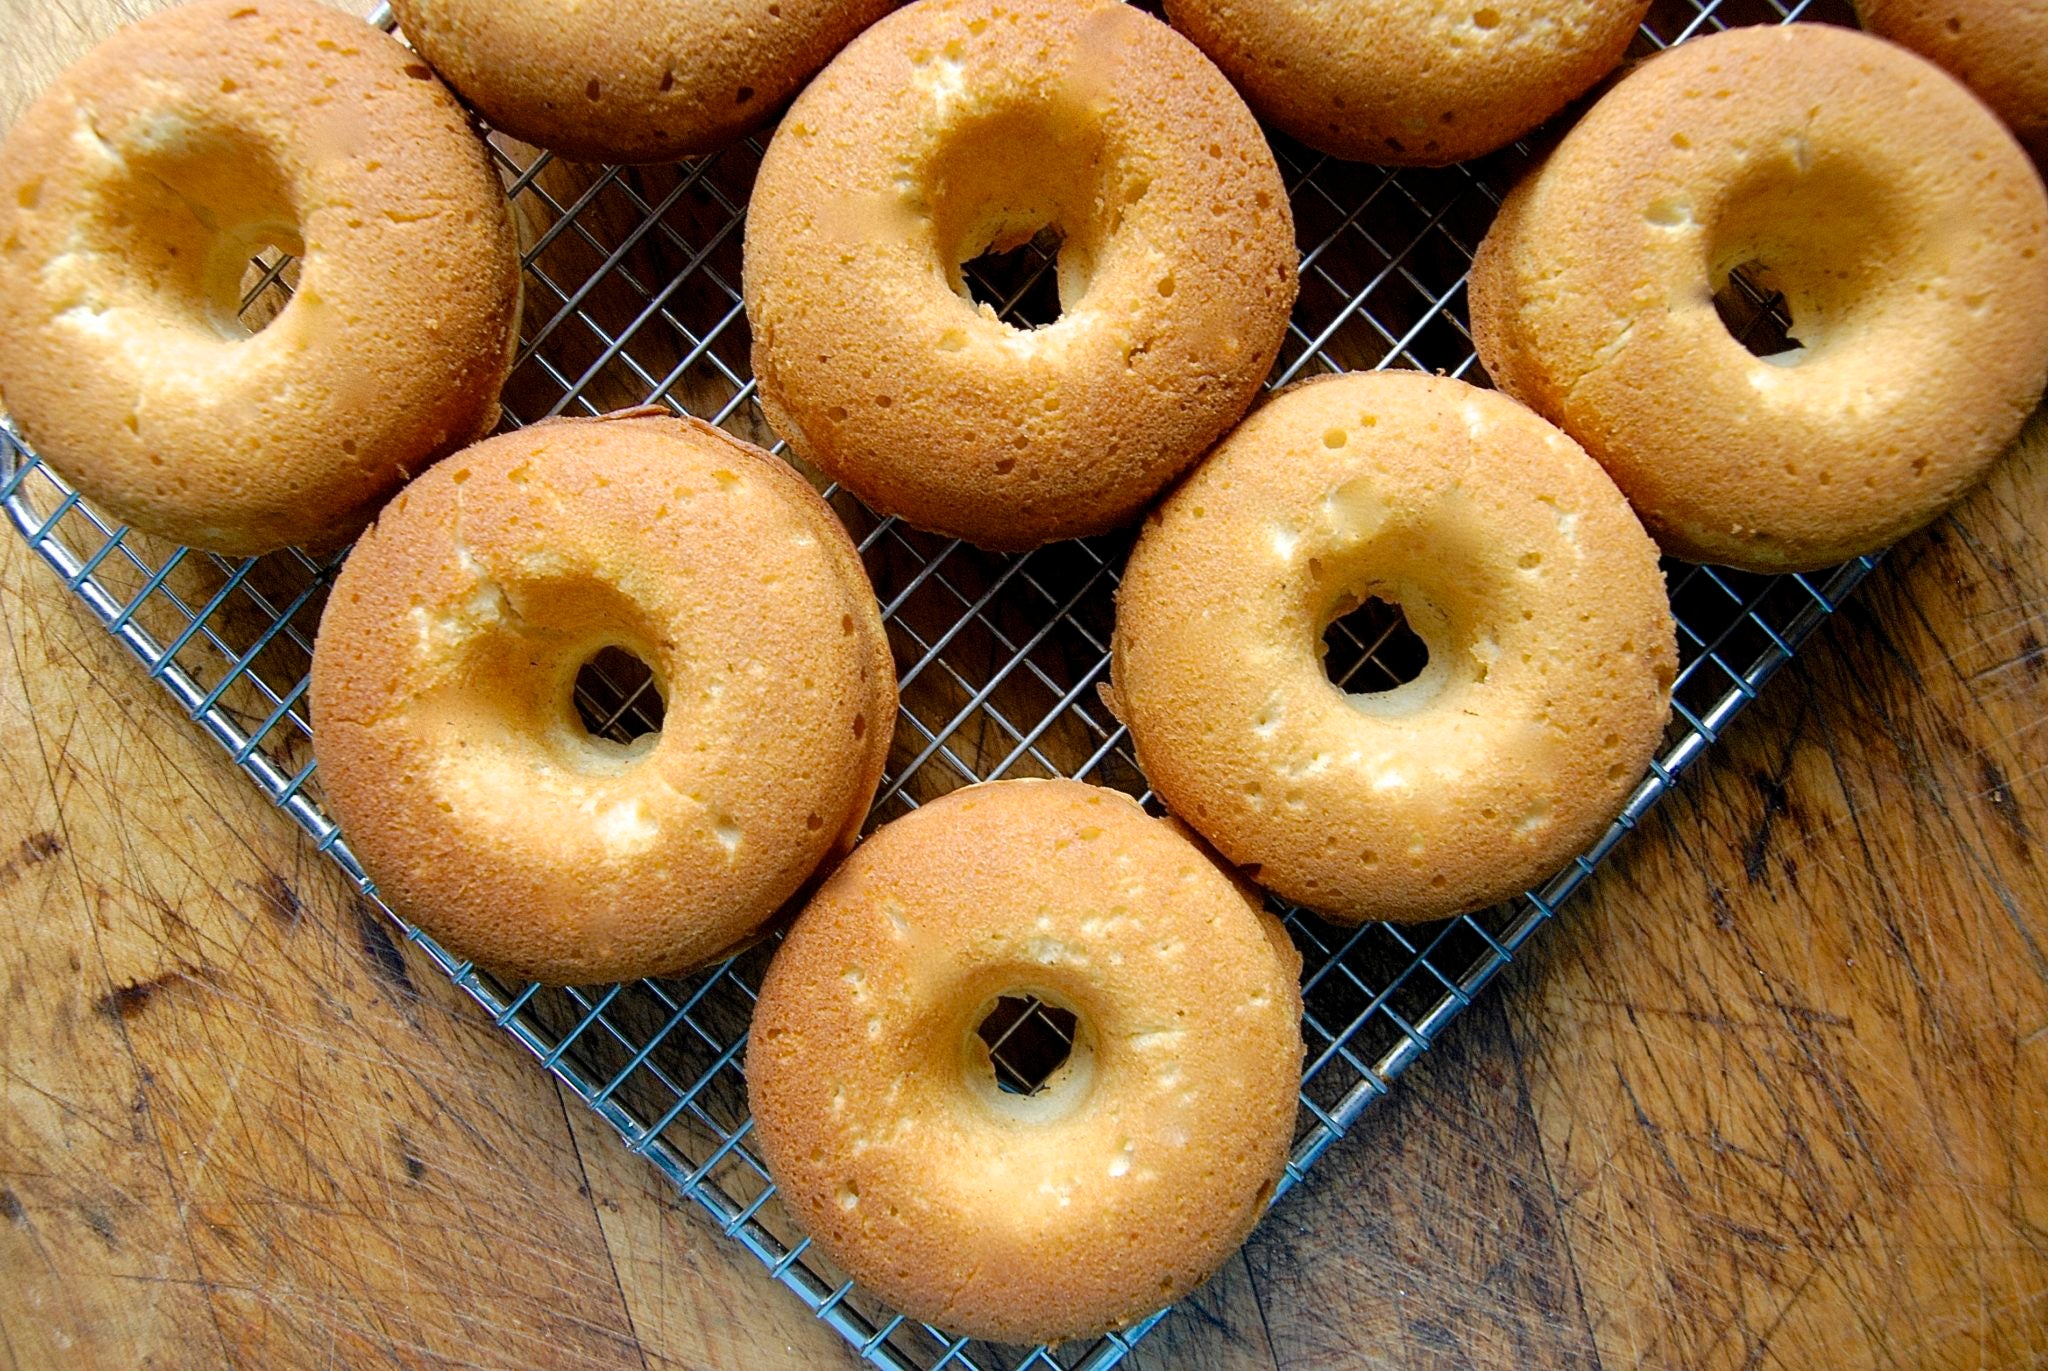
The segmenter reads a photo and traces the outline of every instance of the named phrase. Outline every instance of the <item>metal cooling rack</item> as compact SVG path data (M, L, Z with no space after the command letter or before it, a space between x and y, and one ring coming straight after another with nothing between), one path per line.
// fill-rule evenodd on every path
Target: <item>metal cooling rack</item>
M739 276L742 215L763 144L757 139L692 164L628 170L574 166L494 136L493 146L529 248L523 344L505 398L506 424L662 402L780 451L755 402ZM1117 1364L1161 1316L1092 1342L1020 1350L958 1340L891 1313L817 1255L785 1216L749 1140L741 1053L767 945L689 979L569 989L505 983L403 930L508 1032L870 1363L895 1371L1031 1367L1099 1371ZM1101 706L1114 590L1128 534L1002 557L908 529L828 487L872 574L901 676L902 706L871 827L968 782L1004 776L1074 775L1151 799L1121 728ZM1769 578L1669 564L1682 664L1665 748L1611 830L1541 889L1507 905L1432 926L1337 928L1292 907L1280 910L1305 958L1306 1055L1299 1132L1278 1195L1284 1195L1568 899L1871 568L1863 558L1824 574ZM241 561L168 545L110 523L6 432L0 430L0 498L27 543L269 798L373 894L323 806L311 753L305 676L319 613L338 561L292 551ZM1325 160L1283 140L1276 147L1304 244L1301 295L1273 379L1383 366L1438 370L1480 381L1461 295L1471 251L1530 153L1521 146L1457 168L1393 172ZM1638 54L1726 25L1821 17L1771 0L1659 0L1635 48ZM1057 310L1046 243L979 263L973 289L1015 319L1041 320ZM624 737L656 726L659 696L619 670L585 671L577 702L594 729ZM1351 617L1332 628L1332 674L1398 672L1404 634L1397 624ZM997 1035L1005 1085L1025 1089L1062 1026L1023 1004ZM1760 353L1781 345L1784 321L1772 298L1739 279L1724 304L1729 323ZM252 267L242 313L259 328L289 295L297 265L270 253Z

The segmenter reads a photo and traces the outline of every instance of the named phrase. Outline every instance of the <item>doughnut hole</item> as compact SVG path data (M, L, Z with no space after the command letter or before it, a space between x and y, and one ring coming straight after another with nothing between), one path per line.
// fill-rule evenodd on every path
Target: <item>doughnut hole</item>
M1784 298L1768 265L1751 260L1731 268L1712 296L1715 309L1725 329L1753 355L1780 365L1796 364L1802 345L1790 335L1791 322Z
M642 737L659 733L665 720L666 702L652 667L627 648L606 645L579 668L573 685L573 705L587 733L627 747Z
M1041 105L993 110L968 119L935 149L920 178L926 192L938 265L955 293L968 305L1000 308L1042 276L1052 276L1056 302L1041 295L1021 315L1025 330L1049 325L1075 310L1088 293L1099 258L1114 233L1127 195L1103 184L1105 135L1100 118L1069 102L1055 101ZM986 293L977 297L968 266L973 263ZM1007 283L1010 296L989 299Z
M1042 985L1014 985L980 1000L965 1022L962 1073L970 1095L998 1115L1026 1122L1048 1123L1072 1115L1085 1101L1095 1082L1097 1047L1093 1024L1066 997Z
M1723 325L1749 352L1776 366L1796 367L1825 352L1834 341L1854 335L1881 304L1868 283L1896 278L1891 266L1916 231L1895 212L1892 188L1850 158L1838 154L1821 159L1801 134L1787 135L1777 157L1761 160L1731 187L1707 222L1708 287ZM1691 209L1659 201L1650 216L1679 214L1672 227L1681 228Z
M998 1087L1009 1094L1028 1096L1040 1091L1070 1057L1078 1018L1073 1012L1030 995L1000 995L975 1030L985 1044Z
M1323 631L1323 666L1331 682L1349 694L1375 694L1394 689L1418 678L1429 662L1429 647L1410 627L1400 605L1369 595L1362 604L1332 620Z
M244 263L242 277L234 292L236 320L244 336L253 336L268 328L289 304L300 283L302 245L295 239L280 236L276 239L258 238Z
M986 305L1012 326L1033 329L1056 323L1063 312L1058 290L1057 262L1064 240L1058 229L1048 224L1024 244L1007 251L989 250L961 266L960 273L973 304Z
M110 272L117 301L88 286L68 308L97 315L116 303L136 309L160 323L210 341L242 341L269 325L282 310L242 312L244 295L260 278L250 260L266 250L297 258L305 253L301 216L288 191L286 174L271 150L247 131L165 114L121 131L118 145L100 136L82 116L82 135L97 143L104 157L98 191L79 226L82 250L93 253L99 274Z

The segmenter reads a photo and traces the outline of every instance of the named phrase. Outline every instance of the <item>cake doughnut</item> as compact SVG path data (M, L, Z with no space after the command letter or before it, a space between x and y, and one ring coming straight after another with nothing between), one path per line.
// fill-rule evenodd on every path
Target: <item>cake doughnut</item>
M550 421L484 441L430 470L396 499L354 549L332 590L315 646L311 682L316 755L327 801L353 851L389 906L461 957L547 983L589 983L692 970L743 943L856 835L883 769L897 696L875 596L846 532L821 499L783 463L702 423L647 409L604 419ZM666 706L662 729L625 745L587 732L571 703L577 671L605 647L623 648L649 666Z
M1164 0L1167 16L1225 71L1260 115L1306 145L1341 158L1391 165L1444 165L1481 155L1514 141L1550 118L1618 65L1649 7L1649 0L1537 0L1533 3L1445 6L1397 0L1334 4L1321 0Z
M1244 412L1274 361L1297 286L1291 214L1275 162L1253 117L1212 64L1165 25L1115 0L1055 0L1025 9L987 0L919 0L876 24L848 47L798 98L765 153L747 219L744 290L763 411L790 448L886 514L996 550L1019 550L1124 523ZM987 250L1014 250L1048 227L1063 235L1057 271L1062 317L1040 328L1015 328L970 299L960 268Z
M650 164L715 151L760 126L846 42L898 3L890 0L596 0L566 6L561 0L393 0L393 9L407 37L436 70L499 130L578 160Z
M995 782L961 789L881 828L827 880L798 918L766 974L750 1033L746 1069L756 1142L789 1211L831 1261L905 1314L963 1335L1021 1344L1089 1336L1139 1320L1203 1283L1249 1234L1279 1179L1291 1142L1302 1057L1298 955L1280 924L1193 842L1116 791L1060 780ZM1034 1094L1000 1088L979 1027L1003 997L1033 997L1074 1014L1071 1053Z
M1476 345L1492 380L1573 435L1604 466L1669 553L1764 572L1811 570L1882 548L1927 523L1970 488L2018 431L2048 381L2048 199L2027 156L1977 99L1934 65L1878 38L1820 24L1736 29L1682 44L1648 61L1615 86L1508 199L1478 252L1469 288ZM1798 347L1769 357L1752 355L1723 325L1712 297L1738 266L1786 298Z
M1867 30L1910 49L1948 71L1985 101L2006 123L2039 164L2048 160L2048 6L2033 0L1855 0L1858 18Z
M1131 733L1139 766L1169 808L1260 884L1341 922L1443 918L1509 898L1547 878L1600 834L1627 800L1660 741L1676 667L1674 629L1655 549L1613 484L1571 440L1511 399L1451 379L1388 371L1328 377L1292 388L1253 413L1146 521L1120 586L1112 651L1113 705ZM1397 605L1429 654L1420 676L1381 693L1346 693L1324 672L1322 637L1328 625L1371 597Z
M314 0L196 0L121 29L61 76L25 113L0 147L0 394L32 447L98 507L140 529L219 552L248 555L293 543L338 544L359 529L403 480L494 427L516 337L520 296L518 246L497 175L459 105L410 52L362 22ZM252 253L266 244L302 257L297 294L253 337L237 318L241 283Z

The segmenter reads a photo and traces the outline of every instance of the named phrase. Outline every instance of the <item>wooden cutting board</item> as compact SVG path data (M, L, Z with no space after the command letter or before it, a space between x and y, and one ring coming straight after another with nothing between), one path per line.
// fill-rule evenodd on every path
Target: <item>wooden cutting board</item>
M2048 424L1956 513L1898 550L1519 966L1321 1164L1192 1306L1167 1320L1135 1359L1142 1368L1405 1366L2012 1366L2048 1360L2048 517ZM21 1368L328 1364L745 1367L850 1366L850 1354L540 1071L376 917L79 610L10 532L0 536L0 1362ZM0 120L100 35L157 0L0 0Z

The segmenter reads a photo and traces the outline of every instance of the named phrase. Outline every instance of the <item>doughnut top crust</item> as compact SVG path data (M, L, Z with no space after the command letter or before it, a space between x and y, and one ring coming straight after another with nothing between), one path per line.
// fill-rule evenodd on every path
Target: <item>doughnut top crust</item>
M517 245L497 176L460 107L413 53L360 21L314 0L196 0L121 29L57 79L0 145L0 394L35 449L100 507L137 527L220 552L255 553L292 543L333 544L355 533L402 480L494 426L517 323L520 278ZM241 279L253 252L268 244L303 256L298 291L281 313L253 338L237 319Z
M822 500L782 462L696 421L635 412L603 420L551 421L482 442L433 469L400 495L353 551L330 596L315 649L311 688L320 779L347 840L391 907L463 957L552 983L585 983L683 971L706 963L752 936L821 864L852 844L880 776L893 721L895 682L874 596L846 532ZM571 703L576 672L605 647L621 647L649 665L666 705L662 729L624 746L586 732Z
M1868 31L1904 46L1942 67L1977 94L2011 129L2039 165L2048 158L2048 5L2034 0L1856 0L1857 17Z
M1443 165L1472 158L1514 141L1551 117L1618 64L1648 9L1648 0L1525 0L1444 5L1414 0L1166 0L1167 16L1224 70L1259 114L1305 144L1341 158L1391 165Z
M1091 1335L1140 1319L1203 1282L1250 1232L1281 1171L1292 1136L1301 1059L1299 957L1279 924L1196 844L1122 795L1072 781L1003 781L960 789L880 829L820 888L787 937L763 981L746 1063L756 1139L791 1213L832 1260L904 1313L960 1333L1020 1344ZM1077 1015L1073 1053L1036 1095L1002 1093L977 1028L1000 995L1032 993Z
M714 151L761 125L847 41L895 6L895 0L474 0L392 0L400 25L422 55L498 129L575 159L649 164Z
M791 447L880 510L987 547L1013 551L1123 523L1244 412L1271 366L1297 289L1292 220L1280 174L1255 120L1219 72L1183 37L1118 0L919 0L878 23L848 47L796 101L765 155L748 216L744 288L764 409ZM1063 235L1057 270L1062 317L1040 328L1015 328L971 300L960 268L987 250L1014 250L1049 225Z
M1446 378L1390 371L1329 377L1288 389L1251 415L1147 520L1120 585L1113 649L1114 698L1146 776L1170 808L1261 884L1340 921L1437 919L1508 898L1548 877L1604 830L1636 784L1663 731L1676 664L1674 630L1654 547L1602 470L1560 432L1508 398ZM1370 596L1396 604L1429 651L1421 676L1381 694L1347 694L1322 667L1324 629Z
M1475 342L1493 380L1571 433L1606 467L1667 552L1766 572L1817 568L1883 547L1926 523L1968 489L2016 434L2048 381L2048 198L2024 153L1978 100L1937 67L1885 41L1831 26L1743 28L1688 42L1646 62L1610 91L1506 202L1477 256L1471 286ZM1728 333L1711 297L1745 263L1786 296L1797 350L1755 357Z

